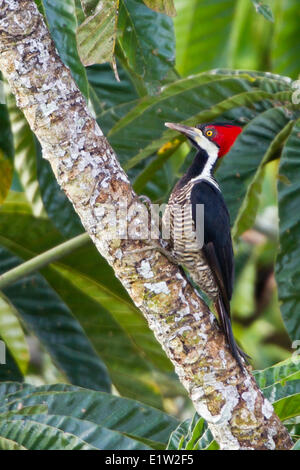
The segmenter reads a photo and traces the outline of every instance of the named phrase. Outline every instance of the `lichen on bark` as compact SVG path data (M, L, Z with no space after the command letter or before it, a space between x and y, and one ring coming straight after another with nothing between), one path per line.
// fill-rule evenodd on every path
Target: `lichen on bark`
M130 232L135 233L142 204L133 191L127 176L122 169L114 152L90 113L84 99L73 80L70 72L61 61L43 19L33 0L0 0L0 68L7 79L20 107L41 144L44 158L48 159L58 182L68 196L86 229L99 251L107 260L137 306L142 311L157 339L174 365L176 371L193 402L196 409L206 420L221 449L288 449L293 445L290 436L275 414L271 405L263 396L248 368L243 373L231 355L214 316L179 268L152 247L148 240L114 239L108 236L111 229L111 217L103 209L103 204L109 204L120 211L125 200L130 209L127 222Z

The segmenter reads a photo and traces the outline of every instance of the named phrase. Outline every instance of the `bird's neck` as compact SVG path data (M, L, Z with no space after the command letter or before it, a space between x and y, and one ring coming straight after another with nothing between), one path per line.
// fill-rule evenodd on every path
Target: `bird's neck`
M181 179L178 184L181 187L187 183L192 180L200 179L206 179L209 181L215 181L213 175L218 158L218 151L208 154L205 150L199 149L196 155L192 164L189 168L187 172Z

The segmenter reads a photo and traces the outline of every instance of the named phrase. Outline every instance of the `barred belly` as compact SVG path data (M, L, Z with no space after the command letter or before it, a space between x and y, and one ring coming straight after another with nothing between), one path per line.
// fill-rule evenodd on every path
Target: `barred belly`
M192 216L192 205L185 202L190 200L190 194L186 193L192 189L187 185L183 191L171 196L163 217L163 224L170 224L170 239L172 250L172 256L176 259L178 263L186 267L190 274L194 282L198 285L200 289L208 295L212 300L216 300L218 296L219 290L212 272L207 262L204 254L197 240L194 223Z

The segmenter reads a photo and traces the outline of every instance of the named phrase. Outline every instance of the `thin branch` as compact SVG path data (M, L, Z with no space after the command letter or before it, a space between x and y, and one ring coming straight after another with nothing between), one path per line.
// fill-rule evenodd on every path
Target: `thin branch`
M2 290L11 284L24 277L32 273L41 269L47 265L71 253L78 248L85 245L91 239L86 232L69 240L68 241L56 246L49 250L36 256L14 268L6 272L0 276L0 290Z
M135 234L141 226L141 217L144 207L134 193L128 179L109 144L89 112L85 101L74 82L70 73L60 59L42 17L33 0L0 0L0 68L6 76L12 90L31 127L41 142L44 158L49 160L58 182L73 204L85 228L99 251L107 260L137 306L144 314L157 339L174 365L179 378L187 390L199 414L205 418L215 438L223 449L288 449L293 445L289 434L276 415L270 403L264 398L248 368L243 374L229 351L215 318L179 269L160 253L152 249L139 252L138 248L150 247L149 241L130 236L127 240L111 236L113 219L111 213L104 210L106 205L115 209L115 213L122 209L125 201L128 207L127 220L129 234Z

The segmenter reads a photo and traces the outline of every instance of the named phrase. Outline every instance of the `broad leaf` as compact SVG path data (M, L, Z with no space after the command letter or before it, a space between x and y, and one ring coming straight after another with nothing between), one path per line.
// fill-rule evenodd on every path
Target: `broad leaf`
M300 120L298 120L295 125L284 147L280 162L279 171L278 194L279 215L280 223L279 227L280 239L280 250L277 256L276 265L276 276L278 287L278 295L282 314L285 325L291 339L297 341L300 337L300 319L299 314L300 306L299 283L300 269L298 260L300 256L299 238L300 216L299 212L300 196L300 182L298 177L300 169Z
M300 35L299 34L299 4L298 0L285 0L280 2L278 12L278 20L275 26L275 33L273 39L272 55L273 69L276 72L286 74L293 78L297 78L299 74Z
M60 260L60 263L42 271L48 282L64 302L57 312L57 318L60 328L51 319L51 330L53 327L53 335L48 337L46 333L49 329L46 300L44 306L45 316L42 320L45 338L42 330L37 332L40 340L48 342L51 337L55 338L55 327L58 334L62 335L69 322L66 305L80 323L95 349L108 368L114 384L123 395L141 399L161 408L161 392L158 386L156 372L162 372L171 389L177 386L177 382L170 374L173 368L148 327L142 315L133 304L108 265L100 256L93 245L90 243ZM26 259L48 249L62 241L49 222L18 214L18 220L22 227L12 223L12 214L3 211L0 220L0 242L18 255ZM16 287L12 286L11 294L16 292ZM34 323L34 315L27 320ZM81 360L78 355L77 368ZM55 350L50 353L55 358ZM95 374L91 374L92 381ZM81 364L84 368L84 359ZM89 355L91 360L94 355ZM70 343L76 344L70 339Z
M29 203L26 197L24 192L21 192L10 190L7 197L5 201L5 211L10 213L19 212L32 215L32 207Z
M68 308L40 275L34 273L4 289L5 294L19 314L29 330L34 332L60 369L64 372L71 382L75 384L87 386L95 389L110 390L110 381L105 367L93 349L79 324L74 318ZM0 248L0 268L1 274L18 265L21 260L11 254L8 250Z
M273 106L272 97L283 104L290 97L292 92L289 84L271 78L267 81L264 76L255 75L248 72L224 72L223 70L218 73L206 73L178 81L166 87L158 97L146 97L113 127L109 135L110 141L117 151L122 163L129 169L139 164L142 160L151 155L178 134L165 128L164 124L166 121L181 122L192 124L196 122L206 122L221 116L244 123L252 119L260 112Z
M175 54L175 41L172 20L163 14L157 13L146 7L141 0L120 0L119 18L118 27L119 32L118 39L123 53L130 69L144 81L150 93L155 93L159 91L161 83L172 68L174 64Z
M279 384L263 389L264 396L270 400L273 404L276 413L281 420L286 420L290 419L294 417L300 416L300 379L296 380L292 380L287 382L283 385Z
M113 71L109 64L94 65L87 68L87 72L90 89L90 97L96 114L97 122L105 135L114 124L136 104L136 100L138 96L131 79L122 66L118 62L118 72L120 80L119 82L115 79Z
M109 62L114 64L114 52L116 37L119 1L120 0L108 0L104 2L99 1L95 8L82 24L79 27L77 31L77 38L78 48L81 60L84 65L91 65L97 63Z
M0 104L0 124L1 128L0 139L0 149L6 158L10 159L12 162L14 155L13 137L11 131L10 120L6 104ZM2 80L2 76L0 72L0 80ZM2 93L2 87L1 90ZM4 94L4 89L3 92Z
M160 13L164 13L168 15L169 16L176 16L176 12L173 0L143 0L146 5L150 8Z
M85 15L88 16L92 15L97 7L98 3L99 5L99 0L77 0L78 4L80 2L82 9Z
M146 449L150 447L157 448L163 448L166 444L170 434L179 423L176 419L160 411L138 402L99 392L95 392L61 384L36 388L31 386L22 387L18 390L7 392L8 384L1 384L0 393L3 386L4 403L1 407L1 413L42 404L47 406L49 415L31 415L23 419L53 427L72 434L97 448L108 449ZM20 419L16 414L15 419Z
M290 358L264 370L254 371L254 375L259 387L263 389L264 388L270 387L276 384L284 383L287 381L292 380L300 376L299 367L299 360L295 360L295 358Z
M270 400L274 407L276 413L280 418L281 420L285 420L300 416L300 383L299 360L293 357L289 359L264 370L260 371L255 371L254 375L259 387L262 389L264 396Z
M13 141L9 117L7 108L5 104L0 104L0 130L1 128L0 137L0 206L6 198L9 190L11 186L12 182L13 173L12 162L14 155ZM1 86L1 81L0 84L0 94L5 92L4 91ZM0 72L0 80L3 78Z
M290 133L293 126L293 121L288 121L285 126L281 129L271 142L261 160L251 182L248 186L242 204L241 204L236 218L234 224L232 232L233 237L239 236L254 225L259 205L264 177L265 165L271 160L274 155L279 155L284 142Z
M232 149L224 159L217 173L217 178L220 184L227 204L230 212L232 223L236 218L240 207L247 193L248 187L256 173L257 169L265 156L269 160L276 150L278 146L273 144L270 152L270 146L277 136L287 124L290 120L292 116L284 107L275 107L268 110L260 114L249 123L238 137ZM236 230L240 232L241 228Z
M216 0L212 2L208 0L176 0L177 15L174 19L174 23L177 43L176 54L176 65L180 73L187 75L217 67L226 67L230 50L230 32L233 21L234 12L237 2L234 0Z
M12 165L10 161L4 157L4 153L0 150L0 205L3 203L7 196L12 183L13 171Z
M20 323L17 312L11 304L0 293L0 335L22 373L25 374L29 361L29 350L23 329Z
M97 352L108 368L113 383L121 395L139 399L160 409L162 405L161 392L156 383L152 373L153 368L145 356L145 352L148 348L153 357L160 356L164 362L163 352L157 350L159 346L154 344L151 334L141 316L122 301L114 297L113 293L107 296L106 302L110 302L109 309L105 308L101 302L105 291L101 285L94 282L90 283L88 279L78 273L69 271L72 283L68 279L52 273L47 274L47 278L51 284L71 310L82 326ZM95 291L95 299L84 292L87 287L89 291ZM136 343L135 334L139 343L144 338L142 351ZM155 350L151 353L151 342ZM117 314L116 318L112 313Z
M292 449L293 450L300 450L300 439L298 439L296 443L294 445Z
M38 423L29 419L25 419L19 420L0 420L0 436L6 440L13 441L17 447L22 446L22 448L33 450L95 450L95 447L89 445L82 440L69 433L60 430L44 424Z
M188 419L181 423L173 432L170 437L168 444L168 450L214 450L218 449L218 446L214 440L212 435L204 419L195 414L193 419Z
M8 439L4 437L0 437L0 450L27 450L25 447L12 440Z
M3 349L2 350L3 346L4 343L5 351L5 364L0 363L0 382L5 381L16 381L20 382L23 380L23 376L17 364L11 354L9 349L6 346L3 340L0 335L1 346L0 344L1 350L1 355L2 357ZM3 359L1 356L1 363Z
M43 214L43 205L37 179L36 158L36 148L34 136L21 110L16 105L14 96L11 94L7 94L7 99L10 119L15 151L14 164L27 198L31 205L34 215L39 216Z

